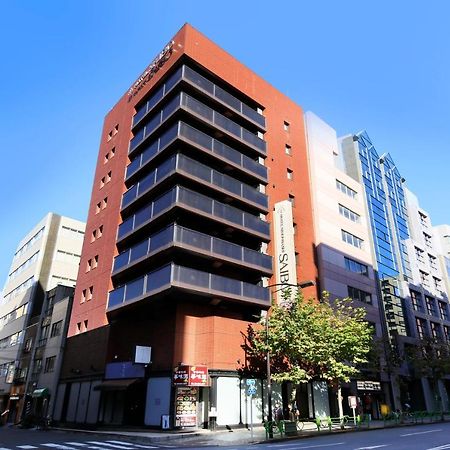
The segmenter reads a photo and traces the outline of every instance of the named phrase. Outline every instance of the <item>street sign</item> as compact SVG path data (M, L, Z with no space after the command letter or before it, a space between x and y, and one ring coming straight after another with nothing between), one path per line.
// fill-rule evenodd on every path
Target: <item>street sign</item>
M256 384L256 380L254 379L247 379L246 382L247 386L255 386Z
M355 426L356 424L356 415L357 401L357 397L355 396L349 396L348 399L349 406L352 410L353 414L353 419Z
M251 396L255 395L257 391L256 386L249 386L247 392L248 395Z

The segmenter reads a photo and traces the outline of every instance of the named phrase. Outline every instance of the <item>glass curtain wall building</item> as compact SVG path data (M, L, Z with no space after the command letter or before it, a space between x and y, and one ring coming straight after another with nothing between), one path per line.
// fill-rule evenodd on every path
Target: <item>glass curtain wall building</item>
M380 155L375 148L368 134L364 131L355 135L342 138L341 142L345 161L349 170L357 180L361 180L364 186L368 216L370 218L371 236L376 265L376 270L380 283L387 328L391 340L398 335L406 336L408 332L403 302L405 295L405 289L402 283L408 281L411 276L410 264L405 241L409 238L408 219L403 184L404 180L390 155L386 154Z

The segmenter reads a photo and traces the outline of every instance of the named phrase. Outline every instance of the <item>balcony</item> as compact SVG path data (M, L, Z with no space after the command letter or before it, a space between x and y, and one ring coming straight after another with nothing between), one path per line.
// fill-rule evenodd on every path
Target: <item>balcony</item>
M182 91L171 100L159 111L155 113L146 121L144 126L140 129L130 141L129 154L131 155L149 136L180 108L190 113L209 125L221 131L236 140L255 150L262 156L266 156L266 142L253 133L242 127L233 121Z
M150 191L153 186L177 172L192 179L196 179L207 184L211 188L222 191L227 195L239 200L244 201L249 205L264 213L268 213L268 199L266 195L260 192L254 187L238 181L232 177L221 173L182 154L175 154L165 161L128 190L123 195L121 208L123 210L137 199L140 198Z
M177 124L166 131L157 139L152 142L127 166L126 175L126 180L128 180L142 168L152 161L155 156L167 148L175 139L179 139L204 151L219 157L224 163L228 164L241 171L250 172L259 182L267 184L267 168L261 164L236 150L226 145L214 138L180 121Z
M128 218L123 223L119 225L117 239L118 242L129 236L139 229L166 213L172 208L179 207L195 213L207 218L242 230L258 236L261 240L270 241L270 226L268 222L263 221L257 216L244 212L241 210L180 186L176 186L157 198Z
M113 276L136 263L144 261L153 256L157 253L169 247L178 247L188 251L203 255L210 258L229 261L228 262L261 272L265 276L272 276L272 257L262 253L206 234L191 230L176 224L173 224L163 230L154 234L147 239L135 245L116 256L114 260L113 271Z
M117 288L109 293L108 306L108 312L119 307L139 301L158 294L165 293L172 289L187 291L191 295L223 300L269 307L270 303L270 291L266 288L241 281L177 265L172 263L149 273Z
M189 67L184 65L168 78L166 82L151 96L147 102L138 109L133 119L133 127L137 125L167 94L171 92L176 85L183 80L221 104L225 105L231 110L265 130L265 117L261 114L201 75Z

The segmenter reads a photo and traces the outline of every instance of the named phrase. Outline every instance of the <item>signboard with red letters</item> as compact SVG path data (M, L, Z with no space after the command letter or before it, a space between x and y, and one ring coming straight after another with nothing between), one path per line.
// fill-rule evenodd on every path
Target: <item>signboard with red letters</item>
M209 386L209 382L208 369L206 366L191 366L183 365L175 368L173 376L173 384L177 386L187 386L196 387Z

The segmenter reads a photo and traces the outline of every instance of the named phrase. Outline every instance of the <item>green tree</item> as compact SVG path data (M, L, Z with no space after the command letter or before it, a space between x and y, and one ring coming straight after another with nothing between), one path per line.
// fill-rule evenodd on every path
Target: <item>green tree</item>
M340 388L342 382L347 382L359 373L359 365L366 363L372 340L372 329L365 319L365 308L354 307L349 299L331 301L325 292L321 302L305 299L301 293L291 298L289 290L287 289L280 304L273 304L268 317L266 327L249 326L245 347L247 359L244 369L254 373L264 371L264 362L267 351L270 352L272 379L278 382L289 381L295 384L307 382L314 379L326 380L338 390L339 413L342 417L342 400Z

